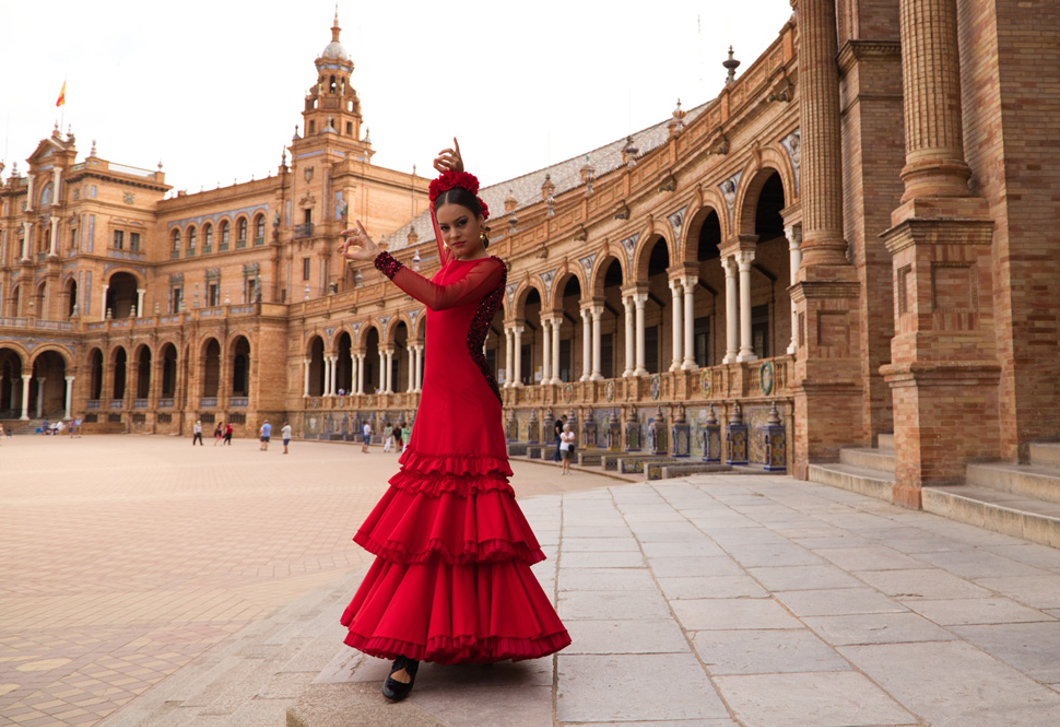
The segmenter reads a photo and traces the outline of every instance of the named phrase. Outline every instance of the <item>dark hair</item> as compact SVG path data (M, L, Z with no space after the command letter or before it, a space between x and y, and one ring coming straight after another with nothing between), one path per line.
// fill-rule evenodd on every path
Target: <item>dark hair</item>
M454 187L437 196L434 202L434 208L435 214L441 206L448 204L455 204L466 208L477 218L483 215L483 209L478 197L462 187ZM488 234L489 228L483 224L482 229L484 234L483 241L484 249L488 248L489 244Z
M456 204L464 207L469 210L477 217L482 215L482 207L477 197L466 189L459 187L454 187L439 195L435 200L434 205L435 214L441 206L448 204Z

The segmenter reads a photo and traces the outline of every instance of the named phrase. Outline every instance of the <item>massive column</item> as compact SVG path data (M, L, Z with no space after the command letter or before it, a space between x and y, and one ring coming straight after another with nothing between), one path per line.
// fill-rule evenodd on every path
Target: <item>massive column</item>
M560 375L560 338L562 322L562 315L556 315L552 320L552 376L551 383L556 384L562 383L562 379Z
M386 376L386 384L384 390L385 393L393 393L393 360L395 351L389 348L386 352L386 368L385 372Z
M416 384L415 391L418 392L422 391L424 369L423 371L423 362L424 344L416 344Z
M633 376L635 369L634 346L634 318L635 304L632 295L623 295L623 303L625 315L625 357L623 377Z
M514 386L514 333L511 326L509 325L504 328L505 334L505 342L506 346L505 353L505 378L504 387L507 388Z
M592 359L592 322L591 309L587 307L580 308L580 313L582 320L582 364L582 374L579 381L587 381L591 379L593 362Z
M963 481L967 461L980 458L1017 457L1018 440L1004 448L1000 381L1001 367L994 330L993 286L997 271L991 250L994 226L985 199L971 196L967 183L970 172L963 153L956 0L900 0L900 20L906 159L902 174L905 189L900 206L891 213L892 227L882 235L893 260L895 300L895 334L891 342L891 363L881 368L892 391L896 460L893 499L898 504L919 508L923 485Z
M522 361L522 334L525 328L521 325L517 325L512 328L514 339L514 369L513 386L519 387L522 386L522 373L521 369Z
M695 324L694 311L694 290L699 281L698 276L686 276L682 281L684 293L684 311L683 315L684 327L684 356L681 369L686 370L693 370L698 368L695 357L695 337L694 328Z
M636 368L633 374L638 376L645 375L649 373L646 368L645 343L645 307L648 297L648 293L638 293L633 296L635 305L636 321Z
M754 259L754 250L741 250L736 258L739 272L739 295L740 347L737 359L740 362L757 360L752 343L751 298L751 264Z
M543 343L542 366L541 364L542 373L541 384L547 384L551 383L551 371L552 357L551 353L552 345L552 337L550 334L551 320L541 317L541 326Z
M358 362L357 369L357 393L364 395L365 362L366 353L357 352L357 358Z
M736 281L737 264L734 258L728 256L721 259L725 277L726 319L726 352L722 364L729 364L737 362L738 346L738 293Z
M101 292L100 315L101 321L107 317L107 313L106 302L109 285L104 282L101 287Z
M351 349L350 356L351 373L350 382L350 391L348 392L351 396L357 392L358 366L359 362L356 353Z
M592 318L592 363L591 380L603 380L602 369L602 333L601 326L604 309L604 305L596 305L591 308Z
M22 374L22 380L23 384L22 389L22 398L21 402L22 406L20 420L27 421L30 419L28 411L29 401L29 395L30 383L32 378L32 374Z
M138 300L137 305L137 317L143 317L144 301L145 289L137 289Z
M58 254L58 230L59 220L58 216L53 215L50 224L51 227L50 232L49 255L51 257L56 257Z
M71 419L72 399L74 376L66 376L65 379L66 383L65 400L65 419Z
M379 378L376 393L384 393L386 390L386 373L387 369L386 364L386 354L381 346L378 351L379 367Z
M672 360L669 371L680 371L683 361L682 314L681 279L672 278L668 281L671 291L671 295L672 343Z
M864 383L860 365L860 303L861 287L855 267L848 262L843 223L843 167L835 0L797 0L800 138L799 195L803 226L802 261L792 293L801 328L810 333L798 350L792 378L795 414L793 475L806 479L810 461L834 461L844 444L869 444L862 396Z
M416 388L416 356L415 352L416 346L408 343L406 345L406 350L408 361L408 383L406 391L408 393L413 393Z

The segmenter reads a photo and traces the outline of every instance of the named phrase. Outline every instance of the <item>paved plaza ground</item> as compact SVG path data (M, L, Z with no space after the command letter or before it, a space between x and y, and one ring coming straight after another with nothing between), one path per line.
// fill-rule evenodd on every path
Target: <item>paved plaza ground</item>
M659 483L627 483L586 472L563 477L550 465L516 461L513 485L550 559L534 568L570 630L574 644L553 658L489 667L424 667L409 701L388 705L377 692L387 665L342 646L337 619L370 559L350 539L396 467L396 456L352 446L296 442L289 457L275 444L264 454L253 441L191 449L189 439L108 435L81 439L25 437L3 440L0 455L0 724L195 727L202 725L325 727L341 725L519 726L823 727L866 726L1055 727L1060 708L1060 551L831 488L778 476L702 475Z

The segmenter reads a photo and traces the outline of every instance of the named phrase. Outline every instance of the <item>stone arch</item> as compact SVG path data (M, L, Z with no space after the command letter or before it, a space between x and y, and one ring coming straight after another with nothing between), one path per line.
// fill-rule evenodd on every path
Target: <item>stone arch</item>
M320 332L315 332L307 338L305 353L305 358L308 362L308 389L306 393L310 396L323 396L325 384L324 377L325 372L324 359L326 352L325 335Z
M62 283L61 290L64 297L62 307L63 317L67 320L74 316L79 311L78 304L78 284L76 276L72 275L68 275Z
M370 330L375 330L377 336L380 341L383 340L383 333L377 321L373 319L368 319L360 327L358 334L354 338L353 343L356 351L364 353Z
M220 390L222 351L220 341L213 335L207 335L200 343L199 350L201 378L201 396L208 398L218 397Z
M18 416L21 410L23 385L21 377L27 370L27 353L24 348L17 344L6 341L0 344L0 411L5 418L9 415Z
M177 343L169 339L158 343L161 361L161 374L162 378L160 392L162 398L171 398L175 397L177 386L177 381L179 350Z
M236 247L245 247L250 234L250 221L246 214L238 214L235 220L235 239Z
M574 265L568 265L566 269L562 269L556 273L551 282L550 307L554 310L558 309L560 306L559 300L564 296L564 292L571 278L576 279L581 290L585 291L587 287L584 271L579 263Z
M215 239L216 246L219 251L231 250L233 221L229 216L225 215L220 218L217 222L216 241Z
M48 307L48 281L46 277L40 281L36 286L34 290L33 303L33 310L35 317L43 319L50 319Z
M671 266L676 258L674 247L672 230L666 226L657 226L653 229L645 229L639 236L633 253L632 280L642 281L647 279L649 264L652 253L660 239L664 242Z
M105 368L105 361L103 352L101 348L97 346L90 349L86 357L86 362L89 378L89 399L98 401L102 398Z
M531 291L536 291L544 307L546 299L543 282L538 275L535 274L521 281L512 298L512 305L511 318L523 318L525 314L526 301Z
M598 297L604 295L607 275L613 262L618 262L623 284L628 283L628 270L624 251L614 246L610 246L597 255L590 278L589 294L593 297Z
M33 373L28 403L31 410L35 410L37 415L48 419L61 418L66 407L66 386L65 377L69 374L70 364L68 357L54 347L47 347L46 350L36 350L29 370Z
M153 367L153 351L148 343L141 343L134 348L132 359L135 368L134 399L149 399Z
M32 352L30 365L32 366L43 354L51 352L58 354L62 358L67 371L72 371L75 367L74 359L67 349L58 344L46 343L38 347ZM5 342L3 347L13 347L12 344Z
M238 397L249 397L250 381L250 367L252 348L249 334L240 332L230 336L225 349L227 353L225 365L231 367L231 375L229 379L230 395Z
M682 230L681 261L694 263L699 261L695 254L702 225L712 212L716 214L720 229L721 239L727 239L731 233L727 206L724 199L716 185L704 190L694 206L690 207L685 216L685 223Z
M111 390L111 399L124 399L127 389L128 352L123 344L117 344L111 350L109 358L111 362L112 371Z
M759 197L763 186L773 174L778 174L783 190L784 198L789 205L795 200L793 192L795 188L794 173L786 151L778 145L761 149L744 169L734 202L733 229L729 234L755 234L755 215Z

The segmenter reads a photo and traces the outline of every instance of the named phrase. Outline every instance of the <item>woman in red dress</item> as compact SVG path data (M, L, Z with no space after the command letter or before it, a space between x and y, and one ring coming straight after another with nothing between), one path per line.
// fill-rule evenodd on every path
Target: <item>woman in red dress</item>
M452 149L443 150L433 164L441 174L429 187L441 268L429 281L380 250L361 225L344 232L340 252L349 260L370 261L401 289L426 305L428 331L422 394L415 427L386 493L353 538L377 557L341 620L349 630L345 643L370 655L395 660L382 692L388 699L401 700L411 691L420 660L441 663L488 663L541 657L568 646L571 639L529 567L545 557L515 498L502 425L501 401L497 383L481 351L489 325L501 304L508 269L500 259L488 255L484 222L489 210L477 196L478 179L465 172L456 141Z

